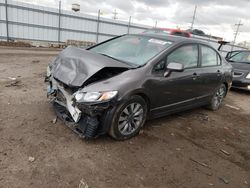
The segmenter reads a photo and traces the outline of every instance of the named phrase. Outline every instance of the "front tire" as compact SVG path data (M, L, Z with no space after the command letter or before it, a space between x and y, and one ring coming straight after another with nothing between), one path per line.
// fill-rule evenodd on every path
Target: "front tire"
M119 105L114 114L109 132L110 136L117 140L125 140L131 138L139 133L140 129L142 128L145 123L147 114L147 105L144 99L137 95L133 95L135 96L132 96L125 102L120 105Z
M219 109L226 95L227 90L225 84L221 84L219 88L216 91L212 98L208 107L211 110L215 111Z

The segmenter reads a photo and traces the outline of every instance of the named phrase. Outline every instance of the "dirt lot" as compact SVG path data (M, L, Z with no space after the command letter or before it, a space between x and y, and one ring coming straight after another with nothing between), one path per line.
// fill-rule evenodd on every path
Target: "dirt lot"
M53 50L0 48L0 188L15 187L37 187L76 187L85 188L84 182L90 187L96 188L113 187L190 187L194 188L213 187L225 187L229 188L250 187L250 93L235 91L231 91L227 97L223 107L218 112L212 112L202 108L150 121L146 125L140 135L128 141L118 142L106 136L90 141L82 140L58 120L55 125L51 122L55 116L53 109L49 106L46 96L46 86L43 81L47 64L54 58L58 51ZM18 79L13 81L12 76Z

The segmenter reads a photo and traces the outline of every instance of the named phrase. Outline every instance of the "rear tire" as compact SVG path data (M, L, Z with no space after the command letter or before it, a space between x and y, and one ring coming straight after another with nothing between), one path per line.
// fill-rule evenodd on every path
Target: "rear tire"
M125 102L118 106L114 114L110 128L109 133L109 135L113 138L117 140L126 140L131 138L138 134L140 130L143 126L145 124L147 113L147 105L144 99L138 95L134 95L129 98L129 100L125 101Z
M209 106L208 104L208 109L215 111L219 109L226 95L227 90L225 84L221 84L219 88L216 91L211 100Z

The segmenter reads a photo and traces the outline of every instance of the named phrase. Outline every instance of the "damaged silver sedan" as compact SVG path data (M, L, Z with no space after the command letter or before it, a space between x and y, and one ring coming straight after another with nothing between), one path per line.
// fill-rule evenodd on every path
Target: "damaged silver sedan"
M130 35L120 36L96 45L90 48L85 50L74 47L69 47L62 51L54 61L48 66L46 80L48 87L47 95L51 98L54 107L58 117L64 121L66 125L82 137L87 138L93 138L107 133L117 140L124 140L135 136L140 130L145 123L146 119L158 117L199 106L207 105L211 110L217 110L220 106L227 92L231 85L232 77L232 68L227 62L223 60L218 52L206 43L190 39L171 36L165 36L153 34L140 34L138 35Z

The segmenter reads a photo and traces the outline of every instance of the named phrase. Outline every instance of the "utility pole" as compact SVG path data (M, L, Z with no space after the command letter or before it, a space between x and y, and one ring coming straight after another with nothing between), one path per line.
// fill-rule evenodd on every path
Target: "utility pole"
M99 41L99 33L100 19L101 11L99 8L98 12L97 23L96 37L96 43L100 42Z
M7 42L9 42L9 27L8 14L8 4L7 0L5 0L5 14L6 18L5 16L6 22L6 34Z
M238 24L235 24L236 27L237 25L237 27L234 38L233 44L231 48L231 50L232 52L236 41L237 36L239 32L239 27L243 25L241 22L241 19Z
M193 27L196 15L197 5L195 5L194 13L193 16L191 26L191 30L193 30Z
M157 26L157 19L155 22L155 29Z
M118 14L116 10L116 8L113 13L114 16L113 17L114 20L118 19L117 18L117 14Z
M128 28L127 32L129 35L130 30L131 20L131 16L129 17Z
M61 0L59 0L59 9L58 22L58 44L60 44L60 40L62 39L60 39L61 31Z

